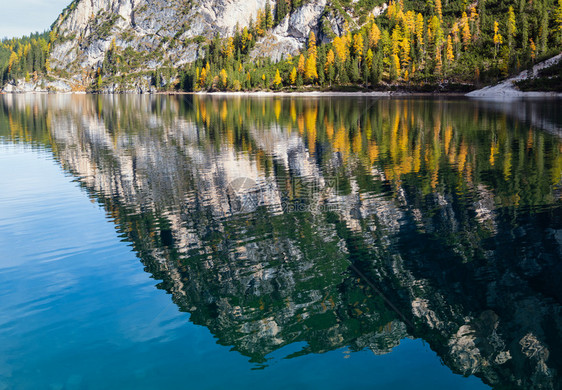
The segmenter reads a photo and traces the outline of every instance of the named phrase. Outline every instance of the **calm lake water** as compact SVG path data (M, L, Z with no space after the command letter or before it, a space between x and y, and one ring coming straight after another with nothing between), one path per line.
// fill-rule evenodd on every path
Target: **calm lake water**
M293 98L28 95L0 96L0 389L375 389L561 389L562 349L562 113L560 101L495 103L453 99Z

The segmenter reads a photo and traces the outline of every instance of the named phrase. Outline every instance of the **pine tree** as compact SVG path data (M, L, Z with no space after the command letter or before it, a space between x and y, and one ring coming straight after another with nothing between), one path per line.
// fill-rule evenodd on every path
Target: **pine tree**
M540 31L540 50L543 55L547 50L548 32L548 12L545 8L544 10L541 17L541 23L539 31Z
M420 49L424 45L424 41L423 37L424 33L424 19L422 14L418 13L416 17L415 31L417 44Z
M335 61L335 55L333 50L331 48L328 52L327 56L326 57L325 70L327 73L330 66L334 67L333 66Z
M373 62L371 72L371 83L373 86L376 85L380 84L380 83L382 79L383 69L383 65L382 56L380 51L378 51L373 60Z
M522 25L521 34L522 38L521 41L523 50L526 50L527 48L529 38L528 35L529 27L526 15L524 13L522 16Z
M394 80L400 75L400 69L401 71L400 65L400 61L398 55L394 54L393 54L391 58L392 59L391 68L391 74L393 77L391 76L391 79Z
M558 6L555 13L555 30L558 34L558 39L559 43L562 43L562 0L558 0Z
M399 28L395 28L392 33L391 38L391 50L392 54L397 55L399 54L400 50L400 43L402 39L401 33Z
M357 83L359 81L360 77L360 69L359 60L357 56L356 58L354 58L351 64L351 68L349 73L350 75L351 80L353 83Z
M265 11L265 29L268 30L272 28L273 26L274 21L271 6L269 0L266 0Z
M275 20L276 24L278 24L282 22L285 17L288 13L289 9L289 7L286 0L278 0L276 1L275 14Z

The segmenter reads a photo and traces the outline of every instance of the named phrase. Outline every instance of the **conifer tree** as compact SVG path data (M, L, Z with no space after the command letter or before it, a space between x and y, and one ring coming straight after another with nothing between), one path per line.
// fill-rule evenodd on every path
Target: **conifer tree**
M271 6L269 0L266 0L265 11L265 29L268 30L272 28L273 26L274 21Z
M304 55L301 54L299 57L298 66L297 65L297 70L300 75L304 75L304 74L306 70L306 61Z
M381 37L381 33L379 28L376 23L373 22L369 32L369 38L368 36L369 42L369 47L373 49L374 48L376 48L379 41Z
M309 37L308 40L308 56L316 56L317 54L316 37L313 31L310 31Z
M448 35L447 37L446 56L448 63L451 64L454 62L454 56L452 40L451 35Z
M423 40L424 32L424 19L422 14L418 13L416 17L416 23L415 28L416 40L419 48L421 49L424 44L424 38Z
M278 89L282 82L282 79L280 74L279 69L276 69L276 73L273 82L275 88Z
M276 1L275 14L275 23L277 24L281 23L287 14L288 14L289 8L287 1L288 0L278 0Z
M495 47L494 53L494 57L496 57L499 46L503 43L503 38L501 34L499 32L499 25L497 21L494 21L494 31L493 40Z
M510 6L508 10L507 30L508 32L508 45L510 49L510 51L513 45L513 40L517 32L516 25L515 14L512 6Z
M562 0L558 0L558 3L557 8L555 14L555 31L557 32L558 38L558 42L562 44Z
M531 37L529 46L531 53L531 59L534 61L536 58L536 45Z
M223 89L226 89L228 84L228 77L227 73L225 69L223 69L220 71L219 78L220 76L221 85Z
M330 66L334 67L333 66L335 61L335 55L333 50L331 48L328 52L327 56L326 57L325 70L327 73Z
M297 76L297 69L294 67L293 67L290 73L289 79L290 83L290 84L294 86L296 84Z
M305 68L305 81L308 83L314 83L318 78L316 59L316 55L312 55L307 58Z
M360 34L355 34L353 38L353 49L354 55L359 59L357 60L361 61L363 54L364 43L363 36Z
M468 19L466 12L462 12L461 23L461 28L463 45L465 50L468 50L468 46L470 45L471 40L471 36L470 27Z
M441 0L435 0L435 10L437 17L441 20L443 19L442 14L442 5Z
M370 69L372 68L373 58L373 51L370 49L369 49L365 57L365 62L368 68Z

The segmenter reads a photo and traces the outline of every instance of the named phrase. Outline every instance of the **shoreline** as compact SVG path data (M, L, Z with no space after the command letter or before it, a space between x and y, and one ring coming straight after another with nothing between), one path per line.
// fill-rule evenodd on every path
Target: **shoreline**
M191 95L213 97L251 97L255 98L288 97L302 97L313 98L338 97L392 98L416 97L453 98L465 98L473 100L514 100L521 99L562 98L562 93L533 91L529 92L517 91L517 93L508 94L504 93L489 93L492 86L484 87L483 90L488 90L486 94L474 94L475 91L469 93L449 92L416 92L394 91L350 92L327 91L291 92L260 91L242 92L189 92L177 91L144 93L132 92L105 93L73 92L20 91L0 91L0 95L100 95L137 95L141 96L160 95L168 96L177 95Z

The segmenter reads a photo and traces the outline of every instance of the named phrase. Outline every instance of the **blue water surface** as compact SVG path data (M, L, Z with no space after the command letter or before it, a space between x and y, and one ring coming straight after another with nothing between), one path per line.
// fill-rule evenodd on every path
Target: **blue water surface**
M207 328L190 323L188 313L181 313L164 290L155 287L160 282L151 278L128 243L116 230L111 217L80 188L79 184L54 161L50 150L6 142L0 145L0 341L0 389L239 389L258 388L281 389L297 388L304 389L470 389L487 388L479 378L455 375L421 339L405 339L390 353L378 356L369 350L353 353L345 349L287 359L287 355L304 347L301 342L274 352L266 364L257 365L229 347L218 345Z

